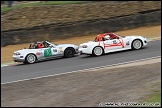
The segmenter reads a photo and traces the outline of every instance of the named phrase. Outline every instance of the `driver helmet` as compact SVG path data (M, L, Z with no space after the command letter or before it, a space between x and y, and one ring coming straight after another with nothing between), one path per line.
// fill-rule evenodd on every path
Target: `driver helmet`
M38 43L38 48L42 48L42 44L40 43Z
M105 39L110 40L110 36L108 34L107 36L106 34Z

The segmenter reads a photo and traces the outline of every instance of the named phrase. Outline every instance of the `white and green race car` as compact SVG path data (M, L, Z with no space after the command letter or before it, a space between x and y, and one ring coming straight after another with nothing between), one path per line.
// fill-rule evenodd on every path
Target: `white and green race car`
M35 62L44 60L49 59L60 56L61 57L74 57L78 52L79 47L77 45L71 44L58 44L60 45L53 44L47 41L41 41L43 42L39 42L31 43L29 47L30 48L25 48L21 50L15 51L13 54L13 58L14 62L19 62L28 63L30 64L35 63ZM40 45L41 45L41 48L37 47Z

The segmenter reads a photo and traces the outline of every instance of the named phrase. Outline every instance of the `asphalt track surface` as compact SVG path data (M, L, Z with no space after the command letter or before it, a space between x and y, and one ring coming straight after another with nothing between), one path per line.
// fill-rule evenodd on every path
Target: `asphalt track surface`
M86 55L76 55L75 57L71 58L58 58L51 60L44 61L33 64L19 64L11 66L3 67L1 67L1 84L7 83L14 82L26 79L30 79L38 77L47 76L51 75L64 73L74 71L85 69L109 65L126 62L142 59L154 57L161 56L161 38L160 40L152 41L148 42L148 45L145 47L139 50L130 50L117 52L106 54L102 56L98 57L93 57Z

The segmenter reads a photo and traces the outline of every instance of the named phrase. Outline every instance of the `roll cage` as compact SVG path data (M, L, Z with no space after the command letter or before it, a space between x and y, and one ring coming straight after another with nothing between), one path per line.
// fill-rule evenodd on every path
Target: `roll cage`
M114 33L102 33L104 34L100 34L95 37L95 42L108 40L105 38L105 36L109 35L110 37L109 41L110 40L114 39L118 39L122 37L118 35L117 35Z
M38 49L38 44L42 44L42 48L46 48L50 47L51 44L46 41L41 41L43 42L36 42L32 43L29 45L29 49Z

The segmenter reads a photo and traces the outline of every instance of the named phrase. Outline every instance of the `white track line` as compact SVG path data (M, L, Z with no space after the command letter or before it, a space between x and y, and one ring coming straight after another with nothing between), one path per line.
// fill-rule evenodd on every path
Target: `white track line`
M157 58L161 58L161 56L157 56L155 57L154 57L142 59L131 61L119 63L110 65L103 66L91 68L80 70L74 71L63 73L50 75L38 77L27 79L19 80L10 82L0 83L3 84L7 84L17 82L30 80L35 79L43 78L53 76L61 75L71 73L79 72L88 71L92 71L92 70L104 68L114 66L125 64L137 62L142 61L153 59Z

